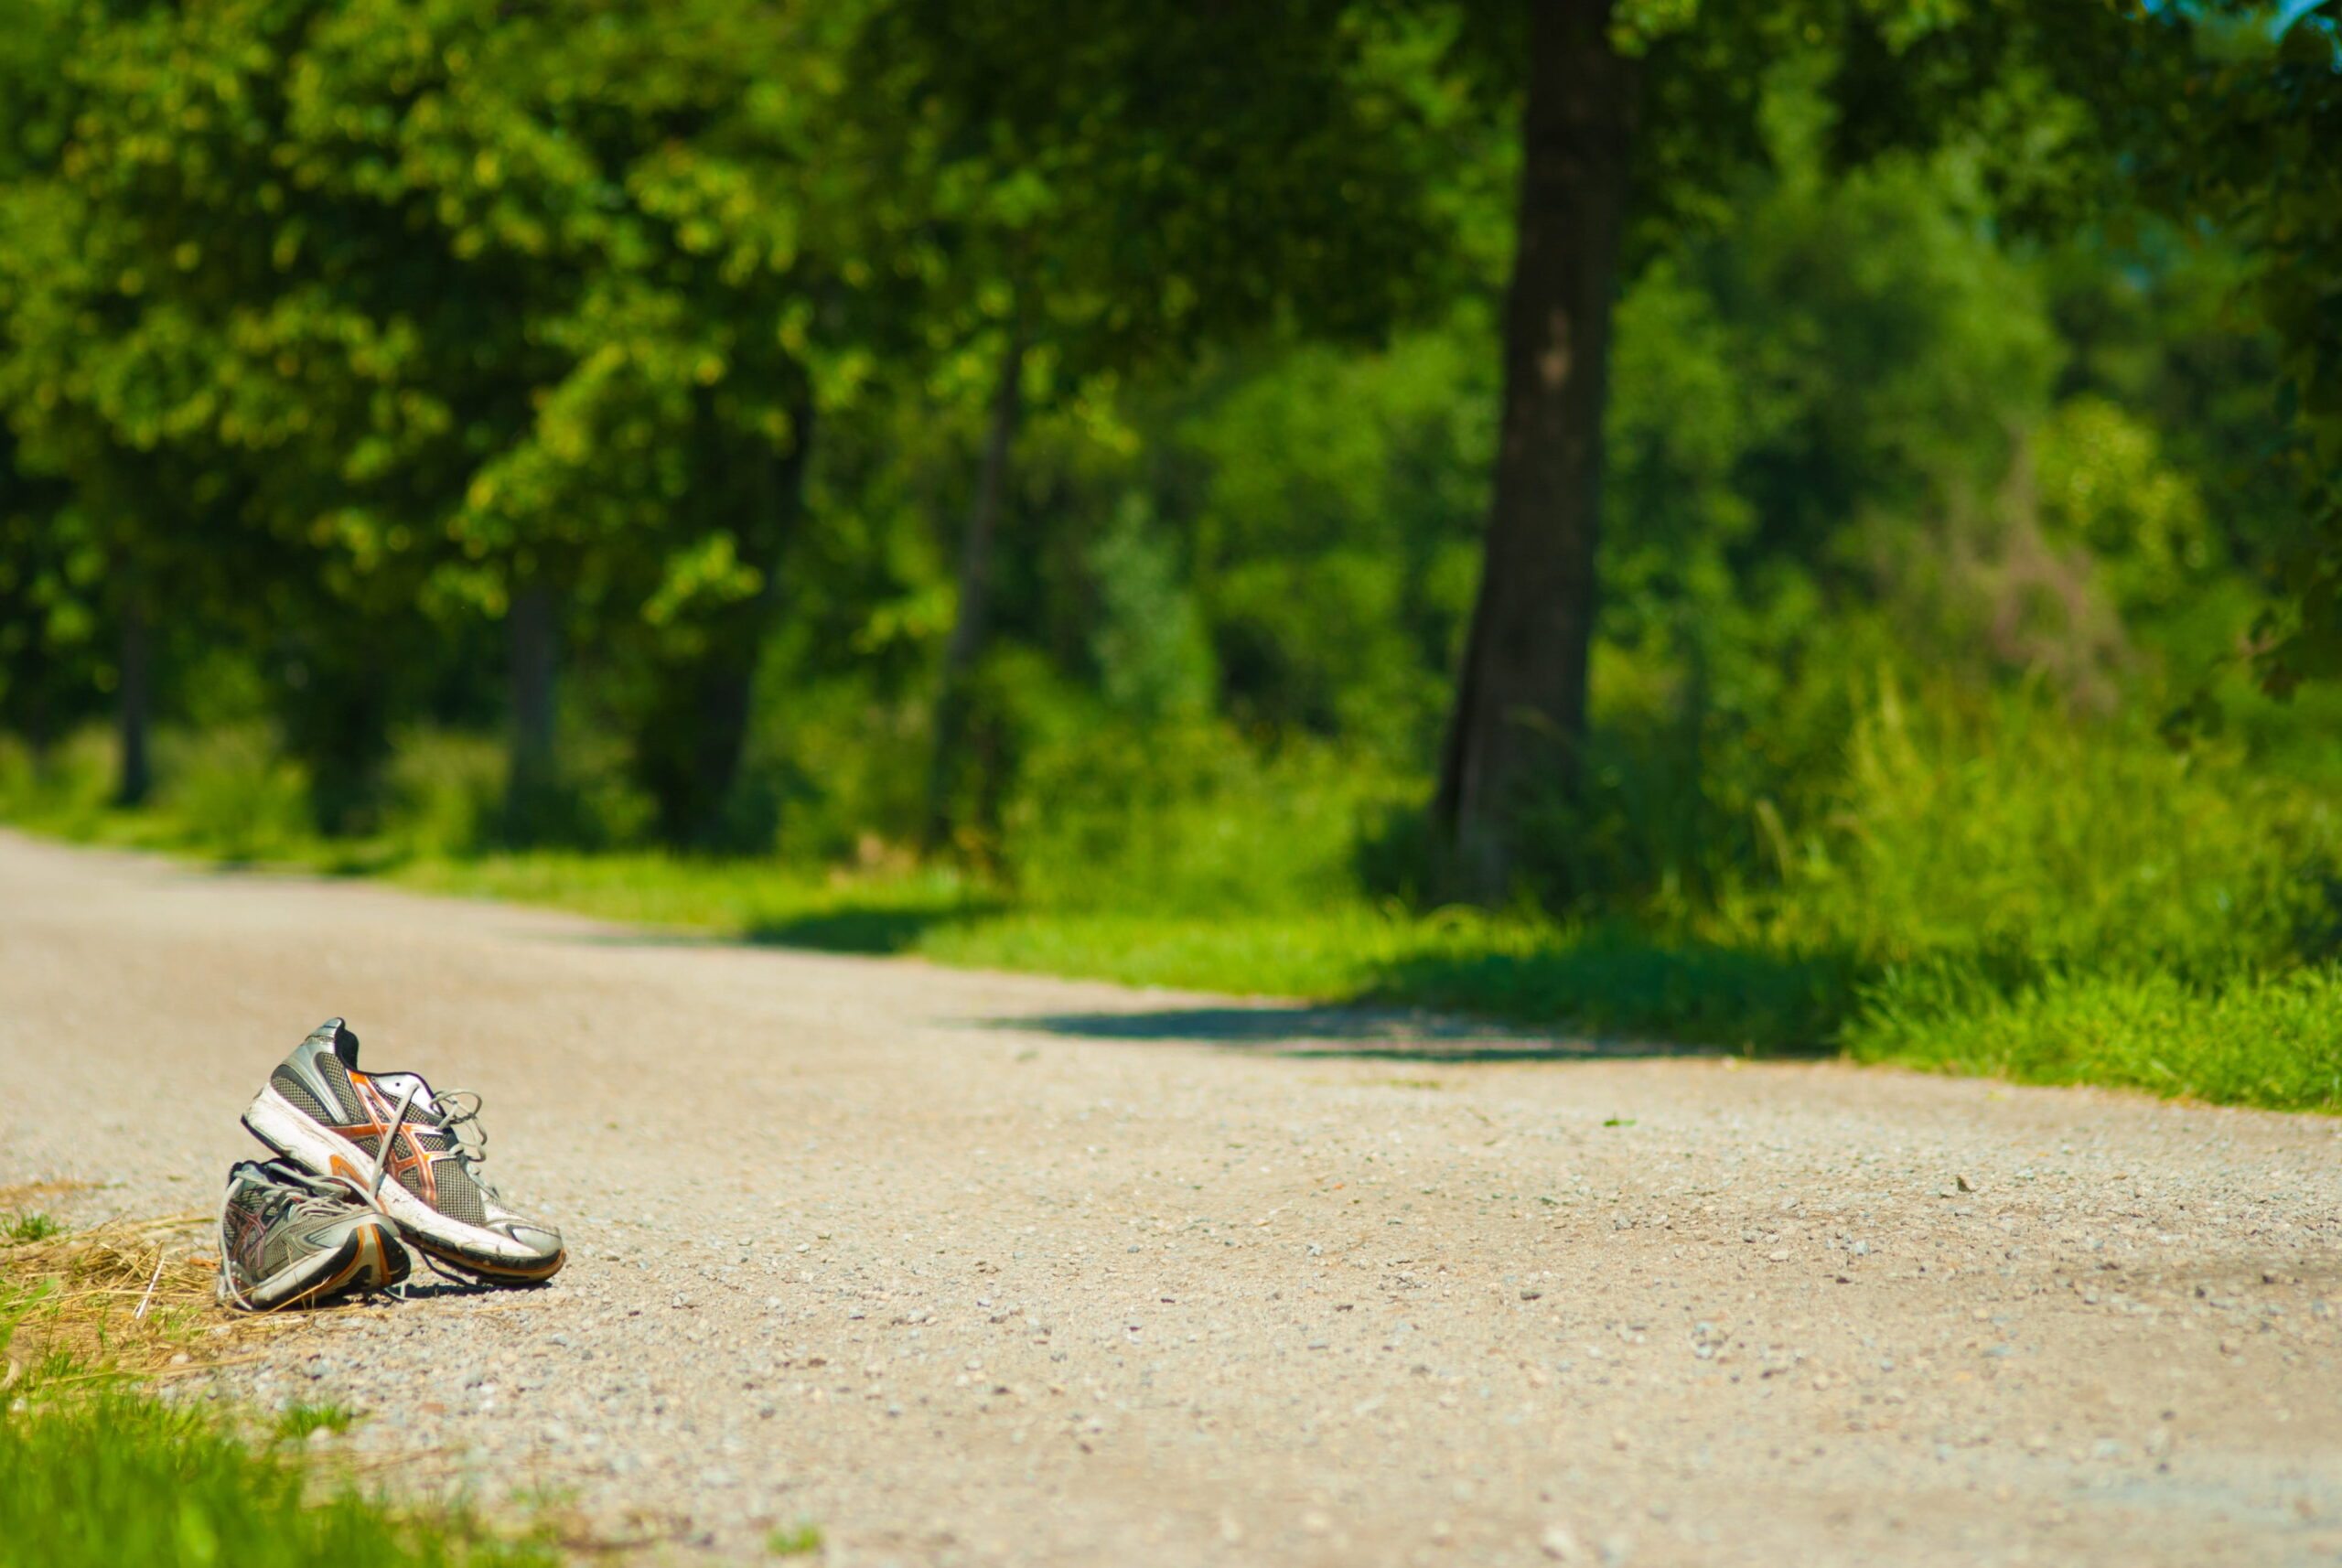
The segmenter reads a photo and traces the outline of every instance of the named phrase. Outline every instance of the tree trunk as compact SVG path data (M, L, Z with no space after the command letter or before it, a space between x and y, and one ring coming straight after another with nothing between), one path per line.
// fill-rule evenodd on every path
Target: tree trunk
M977 482L962 542L955 625L943 654L922 846L930 854L941 848L951 836L951 796L969 718L969 680L985 636L990 607L994 535L1006 484L1015 430L1021 413L1022 371L1027 337L1021 316L1011 328L990 413Z
M287 752L307 770L310 813L319 832L330 837L361 836L380 829L386 793L386 766L392 751L391 723L399 704L400 650L421 630L414 620L403 618L354 625L332 601L320 599L308 605L307 625L295 624L288 679L280 689L280 717Z
M660 832L668 843L688 848L747 847L747 835L728 817L752 712L755 677L773 619L782 554L801 511L814 417L809 392L791 412L791 446L782 453L765 448L750 466L747 495L731 495L739 504L738 558L760 576L757 593L714 614L700 654L664 673L656 700L638 739L638 771L656 803ZM721 473L732 467L725 439L712 431L706 473Z
M142 805L152 789L149 741L152 702L151 632L143 596L133 592L123 607L120 679L118 687L119 768L115 803L125 808Z
M532 580L521 585L513 596L507 618L510 721L506 815L513 829L525 836L555 782L557 768L555 744L555 688L559 654L559 632L553 592L543 580Z
M1638 71L1609 42L1610 0L1533 0L1516 253L1504 318L1504 400L1483 571L1446 742L1435 812L1453 857L1451 875L1461 896L1488 903L1504 897L1518 869L1520 817L1540 795L1573 789L1585 724L1587 664L1596 603L1595 574L1611 316L1625 214Z

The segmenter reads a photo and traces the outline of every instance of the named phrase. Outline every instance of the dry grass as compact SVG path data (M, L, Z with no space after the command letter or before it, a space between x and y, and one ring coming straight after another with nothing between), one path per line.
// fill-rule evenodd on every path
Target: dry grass
M364 1466L299 1441L312 1426L345 1427L357 1413L324 1405L262 1412L239 1405L156 1398L158 1382L263 1355L268 1340L317 1321L313 1310L246 1315L217 1303L214 1218L190 1213L61 1229L41 1207L72 1196L69 1187L0 1187L0 1563L55 1568L184 1568L191 1563L265 1561L287 1568L544 1568L631 1544L603 1542L566 1519L522 1517L521 1536L495 1529L463 1507L401 1499L365 1473L392 1466L412 1475L412 1454Z
M223 1308L214 1299L215 1257L211 1215L184 1214L56 1230L24 1220L41 1217L37 1205L69 1195L79 1183L0 1188L0 1385L15 1393L127 1378L167 1377L241 1359L267 1338L299 1323L306 1314L248 1315Z

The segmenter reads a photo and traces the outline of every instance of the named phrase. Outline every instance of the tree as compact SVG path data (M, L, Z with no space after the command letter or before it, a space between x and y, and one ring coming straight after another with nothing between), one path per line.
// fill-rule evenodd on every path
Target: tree
M2306 681L2342 680L2342 0L2302 5L2162 8L2142 21L2127 52L2103 48L2072 62L2070 89L2095 105L2138 170L2149 203L2185 224L2206 224L2253 260L2252 303L2276 335L2294 437L2284 456L2301 502L2298 526L2266 563L2281 603L2257 628L2255 658L2266 688L2282 696Z
M14 440L0 433L0 725L28 743L36 773L44 770L51 747L73 727L102 712L100 583L103 567L102 553L88 546L70 510L71 491L57 479L21 471Z
M504 617L514 639L514 778L525 788L550 769L549 683L562 611L588 621L590 644L640 666L634 760L672 842L719 834L824 375L823 328L835 326L860 224L852 144L820 135L853 8L582 0L521 15L487 0L433 7L263 0L121 8L49 0L43 13L74 38L55 135L7 193L32 240L12 246L10 403L84 495L145 472L159 477L108 515L143 546L207 553L237 532L283 546L291 575L267 586L300 648L304 680L282 686L287 740L306 755L327 826L351 827L398 712L421 617Z
M551 775L551 682L561 616L580 619L590 647L636 664L632 760L670 843L705 843L723 837L756 671L801 494L823 364L821 312L850 292L857 165L850 142L817 138L836 91L835 51L854 20L852 7L768 7L727 0L655 7L618 0L517 16L492 3L440 8L422 31L407 6L349 6L311 37L296 126L313 151L317 185L404 231L435 276L412 275L392 246L367 258L373 313L422 325L413 392L446 400L452 456L428 530L441 540L424 596L505 617L510 637L514 802Z
M2130 17L2079 1L2030 8L1993 3L1950 14L1918 6L1669 7L1609 0L1526 0L1525 5L1466 5L1463 40L1476 50L1486 91L1520 96L1521 168L1513 269L1503 321L1504 399L1483 575L1456 688L1434 811L1455 892L1487 902L1504 897L1517 875L1525 821L1546 800L1574 796L1585 731L1588 659L1600 597L1595 579L1612 300L1660 235L1726 200L1735 176L1763 152L1754 118L1764 73L1792 54L1829 58L1842 166L1896 147L1924 146L1976 124L1981 105L2025 108L2027 84L2079 58L2099 61L2137 44ZM2028 145L2008 162L2020 166L2036 151Z
M885 84L884 113L917 152L899 164L925 171L921 195L940 277L928 304L944 357L980 357L985 412L975 477L959 542L955 623L941 656L924 839L931 851L949 839L975 667L988 636L997 536L1010 507L1015 430L1030 401L1108 378L1124 381L1190 362L1200 350L1272 330L1371 339L1437 294L1453 253L1430 199L1434 153L1406 89L1418 83L1407 30L1331 0L1296 0L1238 8L1137 0L1074 8L1023 1L973 8L915 0L876 18L863 49L866 75Z
M1542 0L1531 9L1516 255L1503 316L1503 407L1481 584L1466 641L1434 811L1452 840L1460 886L1480 899L1500 898L1513 873L1520 798L1538 783L1568 778L1585 729L1587 668L1595 601L1595 570L1611 317L1627 215L1631 144L1642 71L1612 38L1613 0Z

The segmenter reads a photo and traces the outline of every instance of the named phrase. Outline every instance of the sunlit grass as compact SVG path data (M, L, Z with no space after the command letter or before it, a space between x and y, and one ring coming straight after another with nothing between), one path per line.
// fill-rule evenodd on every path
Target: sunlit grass
M251 748L231 736L188 748L218 779L183 779L160 804L138 814L105 811L88 759L51 789L0 802L17 821L71 836L212 854L260 854L313 870L380 875L419 891L512 900L714 940L876 954L1189 991L1434 1010L1614 1041L1653 1041L1752 1052L1843 1050L1865 1059L2299 1109L2342 1108L2331 1052L2342 919L2342 816L2323 792L2210 741L2175 754L2143 718L2086 719L2033 693L1915 695L1885 678L1860 683L1838 756L1791 809L1730 803L1688 758L1640 754L1621 736L1584 800L1542 823L1536 846L1553 877L1546 908L1434 908L1370 895L1408 855L1375 826L1410 820L1389 777L1346 779L1331 757L1252 763L1218 742L1157 737L1187 758L1148 757L1136 797L1103 739L1054 774L1056 793L1024 800L985 873L928 865L883 846L840 865L626 851L504 850L458 807L482 796L480 746L419 746L407 773L432 832L394 824L376 838L324 844L303 831Z
M542 1545L501 1540L467 1516L438 1511L405 1512L346 1485L319 1484L295 1455L278 1455L246 1443L220 1418L119 1390L81 1398L38 1401L0 1415L0 1568L185 1568L221 1563L288 1568L550 1568L556 1556Z
M1001 899L968 879L946 870L839 877L747 858L684 858L654 852L588 853L540 851L410 860L387 870L389 879L418 890L491 897L548 906L597 918L700 930L721 935L885 951L908 945L909 931L930 923L997 909ZM822 942L820 921L844 920L851 927L832 942ZM903 923L904 938L887 942L878 924L889 917Z
M1851 1053L1863 1059L2039 1083L2110 1085L2223 1103L2342 1113L2342 970L2326 967L2216 986L2195 986L2168 974L2054 974L2007 995L1956 973L1923 971L1894 972L1868 989L1846 1033Z
M1456 908L1420 914L1357 898L1287 911L1241 911L1216 919L1176 914L1022 908L947 875L817 881L752 863L706 863L644 855L605 857L535 854L414 864L392 874L396 880L436 891L519 899L610 918L674 927L722 938L840 950L913 955L946 964L1048 973L1149 987L1456 1011L1537 1026L1563 1025L1596 1034L1760 1050L1823 1048L1845 987L1836 966L1692 942L1660 943L1617 927L1571 927L1531 916Z

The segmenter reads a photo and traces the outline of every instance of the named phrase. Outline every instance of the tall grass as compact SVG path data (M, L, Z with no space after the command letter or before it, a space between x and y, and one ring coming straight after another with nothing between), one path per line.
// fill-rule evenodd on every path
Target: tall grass
M1776 888L1742 900L1716 923L1721 931L1848 951L1872 965L1956 954L2019 967L2165 970L2200 979L2285 967L2331 950L2342 822L2318 793L2256 772L2238 751L2206 745L2175 752L2137 717L2089 720L2033 692L1964 702L1942 693L1919 705L1889 682L1854 718L1841 777L1800 832L1783 835L1781 873Z

